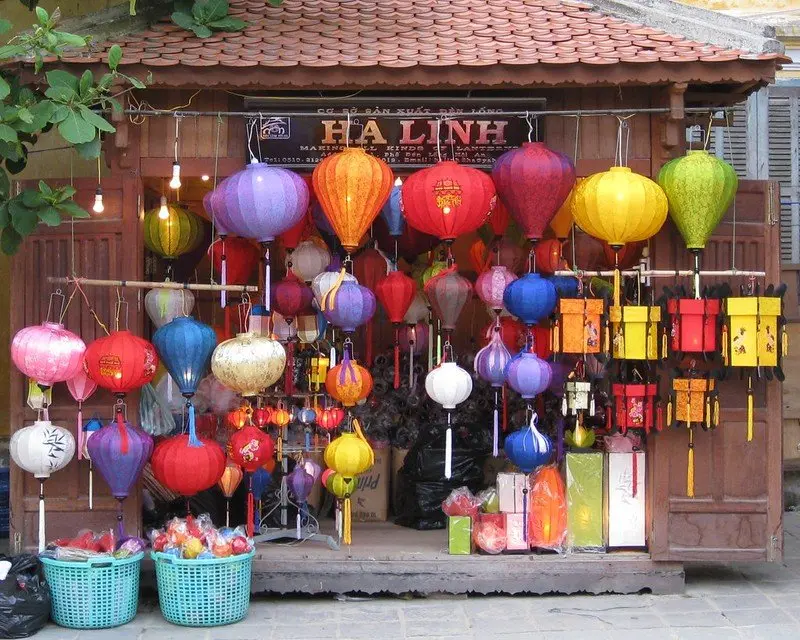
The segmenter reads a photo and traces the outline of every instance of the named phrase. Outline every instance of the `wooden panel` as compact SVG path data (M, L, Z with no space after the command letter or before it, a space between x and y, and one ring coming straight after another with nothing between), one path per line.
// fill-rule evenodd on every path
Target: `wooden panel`
M106 211L85 221L67 222L56 228L42 228L26 240L12 264L12 305L10 310L12 333L25 326L41 322L47 313L50 293L60 286L68 298L71 292L66 285L50 285L46 280L47 276L84 275L99 278L140 279L142 271L141 236L138 214L141 193L139 180L131 177L104 179L102 183ZM47 539L75 534L78 529L87 527L108 528L114 524L117 507L102 479L95 473L94 511L88 511L88 462L75 460L45 483L48 517ZM11 530L20 535L24 545L37 545L37 508L38 482L17 468L12 468ZM64 321L66 326L89 342L103 333L80 296L76 294L69 306ZM37 417L26 405L26 383L21 374L13 369L10 384L12 432ZM56 423L75 432L77 407L63 383L54 387L50 417ZM88 300L102 321L111 329L117 292L111 289L85 288ZM90 417L94 414L110 420L114 400L108 392L98 390L84 406L84 416ZM141 331L143 313L137 290L125 292L129 304L128 323L133 331ZM140 498L134 491L125 504L126 526L129 533L139 533ZM77 201L85 205L93 198L96 182L92 180L79 180L74 183L78 190ZM128 412L135 416L137 398L131 397L128 403Z
M705 560L724 561L777 560L781 557L782 541L781 519L782 515L781 471L782 441L782 388L778 382L756 381L754 436L753 442L746 442L746 386L734 372L731 380L720 383L721 426L713 432L695 428L695 498L686 498L688 434L685 428L666 431L651 440L649 450L653 474L653 532L650 549L654 558L661 560ZM732 262L732 247L736 246L735 265L741 269L766 269L768 283L780 281L779 250L779 229L772 214L778 209L777 191L765 181L741 181L737 198L735 228L731 209L703 252L703 267L710 269L730 269ZM690 257L673 225L669 223L651 245L655 268L689 268ZM745 283L745 278L729 278L732 288Z

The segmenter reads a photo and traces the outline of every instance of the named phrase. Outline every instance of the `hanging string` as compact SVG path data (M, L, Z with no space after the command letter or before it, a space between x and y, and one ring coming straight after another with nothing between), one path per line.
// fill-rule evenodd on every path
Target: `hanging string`
M525 120L528 126L527 142L532 142L533 126L531 119L530 114L527 110L525 113Z
M254 121L254 128L256 135L256 143L258 152L258 156L257 160L261 161L264 157L262 152L260 130L260 125L263 120L263 115L259 112L257 121Z
M712 132L713 117L713 113L709 113L709 120L707 128L705 134L703 149L707 151L711 136Z
M627 116L616 116L618 123L617 137L615 155L615 162L616 166L627 166L628 162L630 135L630 127L627 121L636 114L631 114Z
M442 161L441 146L441 139L440 141L441 133L441 124L442 120L438 118L437 123L437 127L436 131L437 135L436 139L437 151L438 161L440 162Z
M346 115L347 119L345 137L346 149L347 147L349 150L350 140L351 118L349 110Z
M731 270L735 272L737 270L735 261L736 255L737 240L736 237L737 221L736 198L734 195L732 206L732 226L731 259ZM725 114L725 130L728 149L728 157L730 165L733 167L734 161L730 127L730 113L726 111Z
M70 215L71 229L71 240L70 244L71 252L71 275L76 278L75 263L75 217ZM74 188L73 159L74 152L69 154L69 164L70 186ZM99 170L99 164L98 166L98 172ZM99 156L98 161L99 163Z
M178 155L179 147L179 124L181 116L177 114L174 116L175 120L175 127L174 150L174 161L178 162L179 153Z
M256 122L255 118L249 118L246 123L246 129L248 149L249 154L251 163L258 161L254 153L252 146L253 134L254 136ZM216 175L215 178L216 181Z
M215 138L215 155L213 179L212 186L212 190L216 189L218 177L219 144L220 142L220 132L222 120L219 114L217 116L217 124ZM213 208L211 212L212 232L212 243L216 236L216 217ZM210 260L210 284L214 284L214 261Z

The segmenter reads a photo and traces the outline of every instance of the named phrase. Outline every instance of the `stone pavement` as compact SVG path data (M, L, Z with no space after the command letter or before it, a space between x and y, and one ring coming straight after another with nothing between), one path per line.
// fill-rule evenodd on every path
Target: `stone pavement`
M76 632L50 625L36 636L37 640L262 640L347 639L390 640L395 638L512 639L637 640L679 640L733 639L800 640L800 513L785 514L785 555L783 564L748 564L721 566L695 566L687 569L686 595L670 596L632 595L509 597L451 597L405 600L391 598L338 600L330 597L254 599L247 619L239 624L207 630L176 627L162 620L156 603L144 602L134 622L124 627L108 631Z

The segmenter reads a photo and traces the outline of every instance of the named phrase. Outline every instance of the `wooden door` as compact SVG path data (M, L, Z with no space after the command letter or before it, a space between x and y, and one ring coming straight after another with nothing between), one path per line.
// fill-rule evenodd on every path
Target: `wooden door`
M753 442L746 442L746 383L734 376L720 385L721 423L716 430L707 432L695 427L695 498L686 498L688 436L686 428L665 431L650 440L649 459L653 506L653 525L649 547L655 560L776 561L782 557L782 393L780 382L756 382L754 437ZM733 210L729 211L704 251L703 269L731 269L731 248L735 245L736 268L767 271L766 283L778 283L780 279L779 189L775 182L740 180L736 203L736 224L734 229ZM669 224L652 245L654 268L690 268L690 258L677 231ZM730 278L730 284L736 291L745 278Z
M69 299L70 286L47 283L48 276L68 276L73 272L79 276L104 279L141 279L142 269L141 231L138 216L141 198L140 179L130 176L102 179L105 211L85 220L66 222L55 228L40 227L37 232L26 240L12 263L11 298L10 310L12 335L22 327L42 322L47 313L50 294L59 287ZM94 509L88 510L89 463L74 459L66 468L56 473L45 484L48 540L64 536L73 536L82 528L103 529L115 524L117 505L99 474L94 472ZM12 465L11 478L11 524L12 540L18 540L25 546L37 545L38 480ZM64 321L67 328L77 333L88 343L104 333L91 315L85 302L77 294L69 306ZM11 432L36 419L36 414L26 404L26 382L21 374L11 365ZM56 384L53 390L53 404L49 413L52 421L75 432L77 407L64 384ZM84 291L96 313L110 330L117 296L117 290L85 287ZM112 416L113 397L99 388L83 407L84 418L88 419L95 414L107 420ZM129 290L123 292L129 306L128 324L134 332L141 332L143 308L138 290ZM140 498L134 491L125 503L125 524L128 534L138 534L140 526ZM76 200L90 212L97 184L92 180L75 180ZM135 419L137 408L135 398L128 401L128 411Z

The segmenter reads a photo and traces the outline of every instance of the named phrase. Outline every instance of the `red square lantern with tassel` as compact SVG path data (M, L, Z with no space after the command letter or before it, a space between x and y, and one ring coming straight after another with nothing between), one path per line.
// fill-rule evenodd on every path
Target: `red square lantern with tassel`
M612 391L614 402L614 426L624 434L630 429L644 429L647 434L654 428L660 432L663 428L663 413L658 403L658 389L656 383L640 383L636 384L612 384Z
M670 345L673 352L695 353L712 352L718 350L718 319L721 309L721 301L717 299L703 299L679 298L668 300L667 305L668 312L671 317L671 338Z

